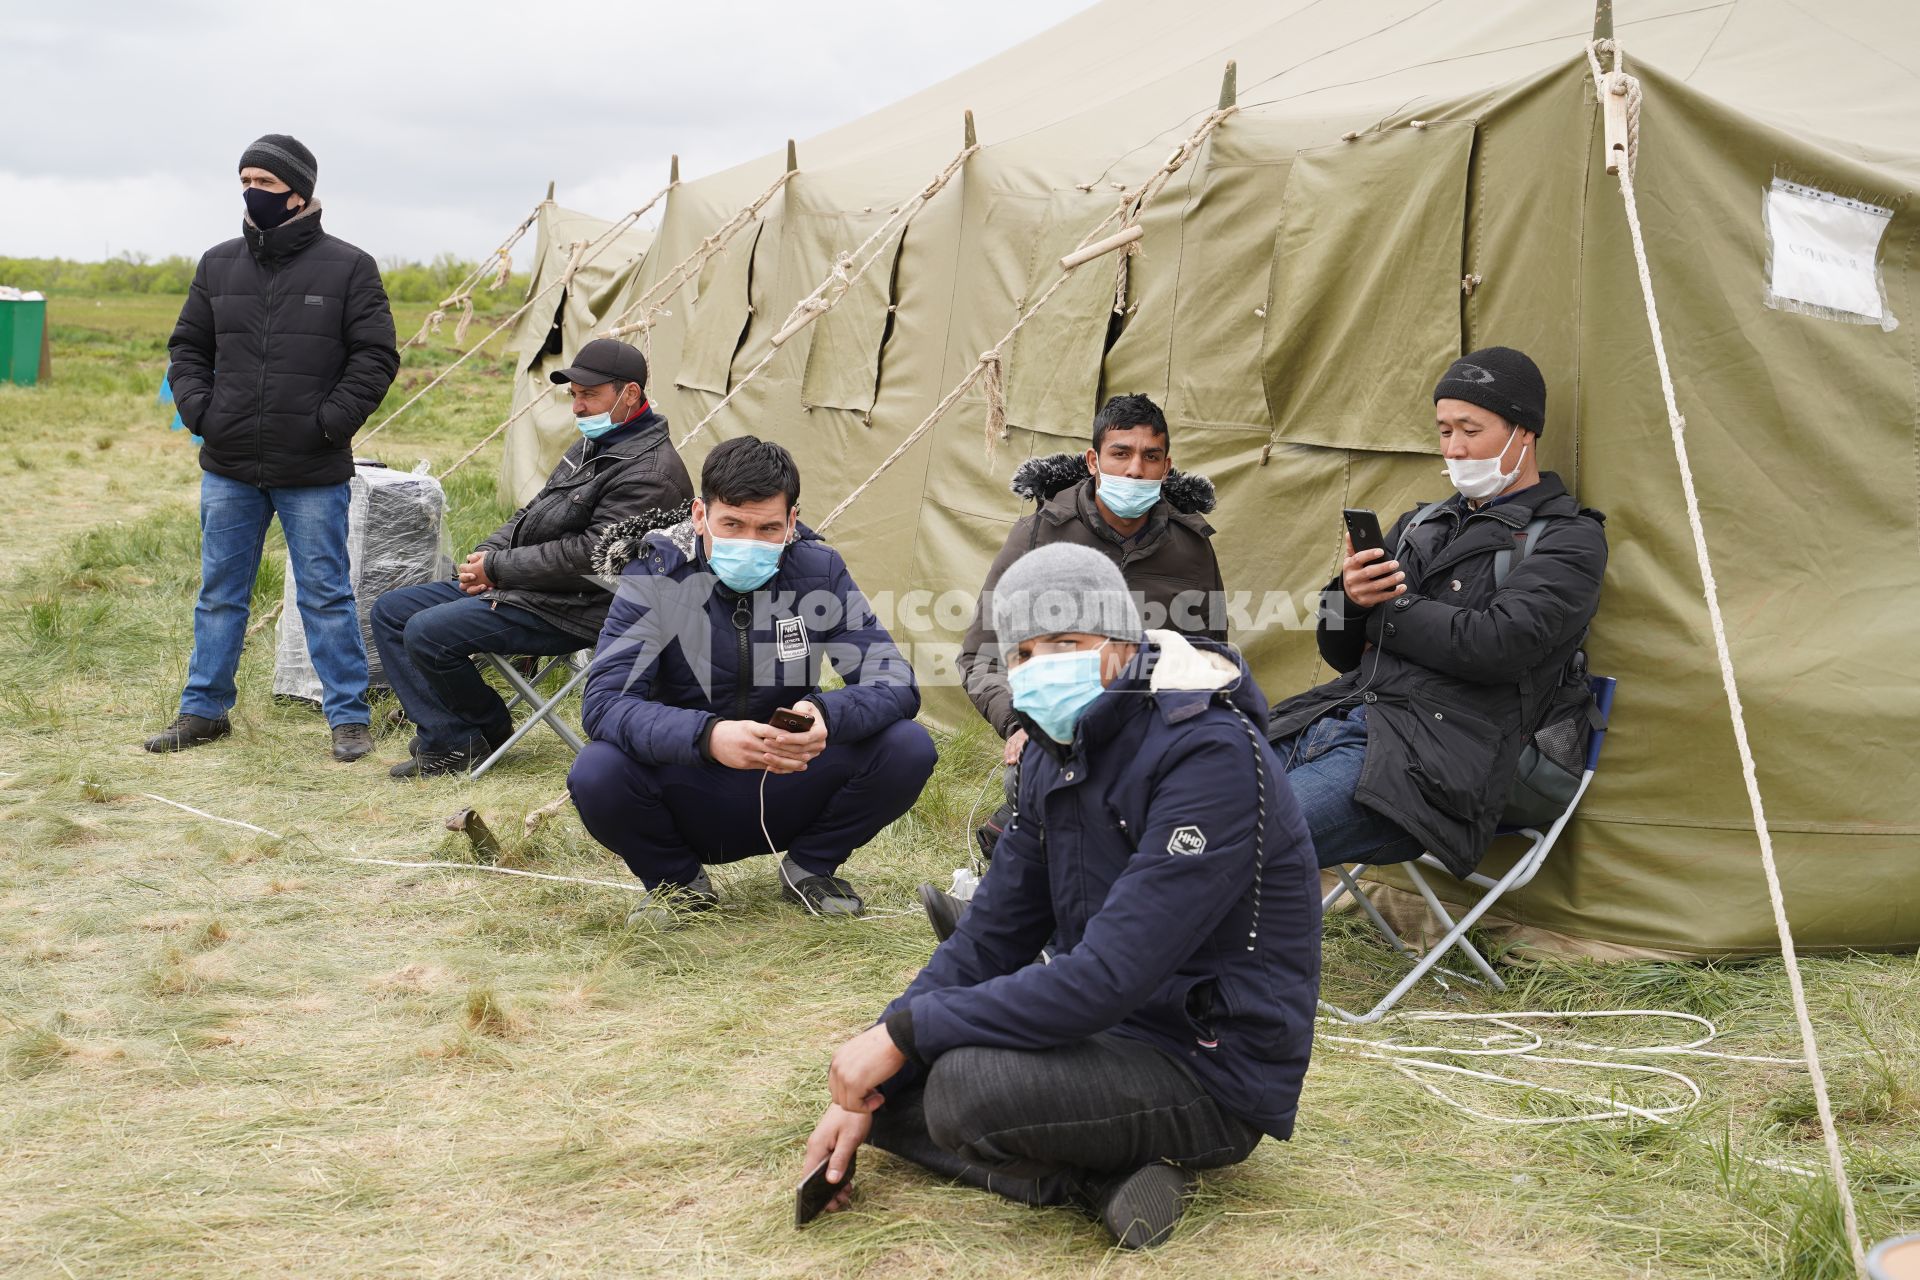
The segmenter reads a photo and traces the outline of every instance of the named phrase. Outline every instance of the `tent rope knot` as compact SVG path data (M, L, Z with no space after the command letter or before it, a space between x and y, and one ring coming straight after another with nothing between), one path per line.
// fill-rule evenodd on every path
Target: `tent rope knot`
M987 407L985 430L986 455L990 463L996 451L998 442L1009 437L1004 394L1004 370L1001 350L997 346L982 353L978 360L982 371L980 383Z
M1715 650L1758 843L1758 847L1805 1060L1813 1090L1835 1192L1843 1212L1843 1224L1857 1275L1867 1280L1867 1263L1824 1071L1808 1006L1745 718L1685 436L1686 423L1678 405L1676 388L1659 318L1635 186L1642 91L1639 79L1623 72L1624 54L1615 41L1592 41L1585 48L1597 96L1608 114L1608 171L1616 172L1667 416ZM1611 53L1613 70L1602 71L1601 53ZM1622 102L1624 119L1615 116L1609 97ZM1616 165L1613 154L1617 147L1625 152Z

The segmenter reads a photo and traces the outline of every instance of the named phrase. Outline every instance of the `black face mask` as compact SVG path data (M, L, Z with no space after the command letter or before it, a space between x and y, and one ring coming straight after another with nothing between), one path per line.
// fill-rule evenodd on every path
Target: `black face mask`
M291 219L302 210L287 207L287 202L293 193L289 191L272 192L256 187L243 188L243 197L248 213L254 224L264 230L276 228Z

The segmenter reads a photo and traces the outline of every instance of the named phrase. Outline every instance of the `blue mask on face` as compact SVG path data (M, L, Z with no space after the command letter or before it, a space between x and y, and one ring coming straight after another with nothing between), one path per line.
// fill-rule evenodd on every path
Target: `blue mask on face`
M756 539L734 539L714 537L708 565L723 584L735 592L744 594L755 590L770 580L776 573L785 544L761 541Z
M1145 514L1160 499L1162 484L1160 480L1136 479L1102 472L1099 478L1098 496L1110 512L1123 519L1133 519Z
M609 412L575 418L577 429L589 440L595 440L613 430L615 426Z
M1078 720L1090 704L1105 690L1100 677L1104 644L1096 649L1042 655L1030 659L1008 673L1014 706L1056 742L1071 743Z

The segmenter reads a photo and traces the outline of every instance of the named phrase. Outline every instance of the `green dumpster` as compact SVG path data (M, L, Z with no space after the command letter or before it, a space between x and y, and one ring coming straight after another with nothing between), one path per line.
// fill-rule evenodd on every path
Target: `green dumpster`
M39 299L27 300L0 300L0 380L22 385L34 385L43 373L46 362L46 301Z

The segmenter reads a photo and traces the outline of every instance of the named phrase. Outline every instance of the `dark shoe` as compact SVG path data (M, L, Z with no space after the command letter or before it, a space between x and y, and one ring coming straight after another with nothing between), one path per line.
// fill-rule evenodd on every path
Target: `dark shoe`
M505 729L484 731L482 735L486 743L486 755L490 755L506 742L512 735L514 728L510 720ZM421 736L416 733L409 739L408 750L410 756L418 756L421 748ZM485 755L480 755L476 759L485 759Z
M1094 1193L1094 1209L1120 1249L1135 1250L1156 1246L1169 1238L1184 1214L1186 1202L1198 1185L1197 1176L1177 1166L1155 1162L1105 1184Z
M210 719L182 712L166 729L144 741L146 751L157 753L176 752L211 742L232 732L230 722L226 716Z
M789 857L784 857L779 864L779 875L783 896L802 905L811 915L858 916L864 913L864 903L847 882L837 877L815 875L808 872Z
M466 774L475 762L473 755L465 751L449 751L445 752L428 752L422 755L411 755L408 760L390 767L389 775L397 779L434 777Z
M969 904L931 883L920 884L918 891L925 912L938 942L943 943L954 934Z
M373 749L373 743L368 724L345 724L332 727L332 756L336 761L351 762L370 754Z
M691 883L684 885L660 885L641 896L641 905L628 915L627 924L631 927L643 927L658 931L672 930L683 924L687 914L714 910L720 903L706 872L702 870Z

